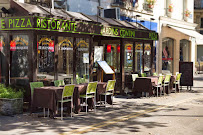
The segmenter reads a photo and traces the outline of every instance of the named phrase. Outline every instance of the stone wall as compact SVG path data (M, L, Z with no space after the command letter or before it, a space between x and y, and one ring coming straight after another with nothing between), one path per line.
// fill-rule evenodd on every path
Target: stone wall
M21 98L16 99L12 99L0 98L0 114L5 115L11 115L23 113L23 99Z

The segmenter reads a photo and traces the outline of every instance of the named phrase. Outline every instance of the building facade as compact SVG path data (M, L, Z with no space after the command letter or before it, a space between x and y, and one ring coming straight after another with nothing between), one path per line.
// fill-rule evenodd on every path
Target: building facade
M194 5L194 23L198 24L198 26L196 28L197 32L200 32L198 33L203 34L203 0L195 0ZM197 43L196 52L196 67L198 71L202 71L203 69L203 44L201 41L198 45Z

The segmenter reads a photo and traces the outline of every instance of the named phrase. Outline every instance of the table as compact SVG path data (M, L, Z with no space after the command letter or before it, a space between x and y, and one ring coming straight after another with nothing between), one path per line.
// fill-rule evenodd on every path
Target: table
M53 113L54 116L56 113L57 107L56 105L57 101L61 99L63 90L63 87L47 86L49 87L46 87L34 88L32 104L32 110L33 112L36 107L49 108Z
M134 81L134 86L133 91L134 95L136 95L142 92L148 92L150 97L151 96L153 95L153 86L156 86L158 82L158 77L156 76L152 76L150 77L140 77L136 78L135 83ZM174 75L172 75L170 80L169 87L167 85L166 89L166 93L169 94L170 94L173 88L173 86L176 76Z
M63 87L47 86L49 87L44 87L36 88L34 89L32 105L32 113L36 107L49 108L53 113L54 116L56 114L57 106L57 101L60 100L61 100L63 89ZM75 108L75 113L79 113L81 111L80 100L80 94L84 94L86 91L86 90L88 83L84 84L79 84L75 85L75 87L73 95L73 104ZM98 82L97 89L97 101L99 101L99 94L105 92L107 82ZM110 103L112 103L111 98L108 98L107 102ZM92 103L94 102L90 101L87 103L91 106L94 104Z

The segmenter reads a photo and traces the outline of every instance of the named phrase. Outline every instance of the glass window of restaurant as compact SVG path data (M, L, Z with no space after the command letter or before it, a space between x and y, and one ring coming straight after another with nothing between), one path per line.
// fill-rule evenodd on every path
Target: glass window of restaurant
M136 72L141 73L142 71L142 62L143 48L143 44L141 43L136 43L135 50L135 70Z
M54 37L51 36L39 35L37 37L37 49L38 47L37 54L37 80L42 81L52 82L54 79Z
M133 63L133 44L131 43L125 43L124 59L124 68L125 72L129 72L129 73L133 71L132 69Z
M3 36L0 36L0 83L5 83L5 82L6 66L5 68L6 65L6 51L5 44L5 40Z
M13 84L17 84L23 86L28 84L29 83L28 72L28 53L29 39L28 35L14 35L13 34L12 39L10 42L10 54L11 62L10 60L11 65L10 74L10 83Z
M58 65L57 69L58 73L58 79L60 80L64 80L65 82L65 84L69 84L73 83L73 43L72 45L73 41L73 38L69 37L58 37Z
M120 45L114 44L109 45L111 44L107 45L106 44L105 55L106 58L105 59L108 65L111 66L112 69L115 70L116 73L119 73L120 71Z
M78 84L81 83L89 82L89 39L87 38L76 38L76 42L77 46L76 55L77 59L76 64L76 80Z
M164 38L162 42L162 72L168 72L173 73L173 57L174 53L173 55L174 47L174 40L170 38Z
M190 41L183 39L184 40L180 40L180 61L185 61L185 62L189 61L189 47Z
M145 43L144 50L144 72L150 73L149 72L151 69L151 65L150 67L151 61L151 47L149 43Z

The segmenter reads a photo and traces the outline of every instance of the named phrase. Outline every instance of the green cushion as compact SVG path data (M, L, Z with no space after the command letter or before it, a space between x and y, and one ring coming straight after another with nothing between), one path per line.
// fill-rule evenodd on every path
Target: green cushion
M70 99L64 99L63 101L61 100L57 101L60 102L70 102L72 100Z
M64 86L65 85L64 80L56 80L55 79L54 84L56 87Z
M102 95L113 95L113 93L109 92L105 93L102 93Z
M33 96L34 88L44 87L44 86L43 82L30 82L31 94L31 99Z
M80 95L81 98L93 98L95 96L93 95L86 95L88 96L84 95Z

